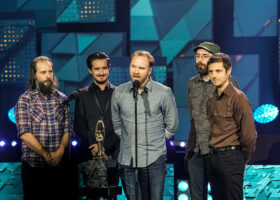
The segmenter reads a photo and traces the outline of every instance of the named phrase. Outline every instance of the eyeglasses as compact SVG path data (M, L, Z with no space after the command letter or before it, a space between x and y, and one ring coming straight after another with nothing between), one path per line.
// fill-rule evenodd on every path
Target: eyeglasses
M197 54L194 56L196 60L197 59L202 58L203 60L206 59L210 58L212 56L207 54L203 54L199 55L201 54Z

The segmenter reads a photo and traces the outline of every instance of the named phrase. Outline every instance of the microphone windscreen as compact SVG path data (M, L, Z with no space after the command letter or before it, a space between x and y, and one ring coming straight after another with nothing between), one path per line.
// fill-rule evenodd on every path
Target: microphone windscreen
M132 83L134 88L139 88L140 84L140 81L138 80L134 80L136 81L132 81L134 82Z

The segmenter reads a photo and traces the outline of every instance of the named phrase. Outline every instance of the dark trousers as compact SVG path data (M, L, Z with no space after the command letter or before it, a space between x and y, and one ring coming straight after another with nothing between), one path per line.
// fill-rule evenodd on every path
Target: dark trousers
M243 200L243 182L245 163L243 154L240 150L234 149L236 150L232 150L212 153L211 156L211 168L210 173L211 185L211 189L212 195L214 200Z
M208 186L209 178L208 174L210 162L210 154L202 155L201 156L200 152L196 153L192 152L188 152L188 154L192 154L185 157L185 166L188 172L189 176L190 191L191 197L192 200L207 200Z
M53 199L51 200L62 199L75 199L78 195L74 192L77 191L77 185L73 184L75 181L72 180L73 174L76 172L70 171L70 167L48 167L38 168L32 167L27 163L23 161L21 169L22 171L21 173L23 186L24 196L24 200L47 200Z
M138 175L139 179L138 184L138 200L163 200L164 184L166 172L166 163L165 156L161 156L154 162L148 166L142 168L138 168ZM132 166L128 166L120 165L120 173L121 179L125 193L126 196L128 200L135 200L135 170Z

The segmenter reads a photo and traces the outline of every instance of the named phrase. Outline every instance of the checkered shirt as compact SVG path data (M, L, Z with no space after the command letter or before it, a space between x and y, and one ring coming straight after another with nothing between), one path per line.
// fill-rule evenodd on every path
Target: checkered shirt
M52 152L56 151L60 144L64 133L72 134L72 127L71 116L69 110L69 106L67 110L62 103L67 97L56 89L49 98L44 98L41 93L37 90L28 90L21 95L15 107L15 116L17 124L18 133L18 137L25 133L31 133L35 136L42 146L45 149L49 152ZM39 167L44 165L45 163L43 158L29 148L27 146L23 141L22 143L22 161L26 161L27 163L33 167Z

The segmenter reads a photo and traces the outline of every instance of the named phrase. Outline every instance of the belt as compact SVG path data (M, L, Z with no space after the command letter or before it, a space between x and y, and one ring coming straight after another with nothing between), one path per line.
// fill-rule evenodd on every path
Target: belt
M236 150L240 150L240 146L227 146L225 147L211 148L211 153L224 152L225 151Z

